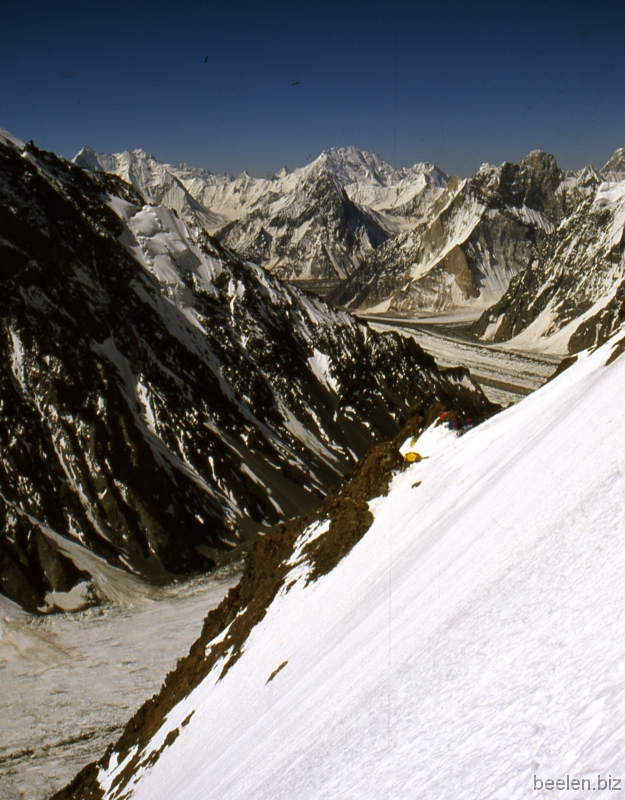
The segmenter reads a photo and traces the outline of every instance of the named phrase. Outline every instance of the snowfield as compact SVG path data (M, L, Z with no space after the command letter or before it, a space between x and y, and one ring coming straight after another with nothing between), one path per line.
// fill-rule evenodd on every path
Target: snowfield
M375 519L367 533L334 570L308 585L306 553L296 542L291 571L265 617L253 628L240 659L221 677L223 659L199 686L174 707L141 756L142 765L125 786L115 782L136 753L135 749L118 765L115 754L97 776L105 798L200 800L303 800L323 798L463 800L541 797L594 798L607 780L625 779L625 630L622 611L625 592L625 432L620 413L625 370L623 357L605 365L623 332L524 400L459 438L444 429L428 430L415 446L424 459L394 477L389 494L369 503ZM324 525L318 525L301 539L325 536ZM555 793L549 779L573 787Z

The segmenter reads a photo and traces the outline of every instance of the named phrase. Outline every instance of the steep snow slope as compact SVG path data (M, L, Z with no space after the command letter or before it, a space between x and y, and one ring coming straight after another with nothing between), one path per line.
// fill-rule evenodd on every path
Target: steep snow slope
M156 701L148 704L98 766L87 769L58 797L201 800L240 798L368 798L507 799L554 796L546 780L568 780L575 790L566 797L593 797L608 777L625 779L625 644L621 604L625 589L625 431L618 421L625 371L623 332L594 353L581 354L576 364L525 400L458 438L447 423L431 426L411 447L426 458L394 476L387 494L369 501L371 527L346 555L332 530L343 523L338 507L360 509L358 495L336 500L331 522L320 519L257 547L278 565L276 582L249 595L249 572L238 597L208 617L203 636ZM373 454L366 460L368 473L354 479L367 482L376 470ZM389 462L390 453L380 448L376 456Z
M537 348L544 352L572 353L604 341L620 327L625 315L625 180L601 182L596 174L589 173L585 197L575 212L565 218L551 236L542 261L518 276L501 300L484 314L474 327L474 331L488 340L497 342L510 341L512 347Z
M261 264L283 278L310 279L344 278L355 270L365 257L392 232L415 224L425 215L447 185L447 176L431 164L418 164L409 169L396 170L375 154L349 147L328 149L306 167L261 179L253 178L245 172L235 179L229 173L219 176L184 164L177 167L165 164L140 150L113 155L105 154L84 147L73 161L87 169L113 172L134 185L146 200L174 208L190 223L204 225L238 253Z
M539 261L546 242L555 225L580 200L576 178L565 179L552 156L539 151L534 151L518 164L506 163L499 167L484 165L477 174L459 184L453 180L418 226L387 241L368 257L355 274L336 288L329 298L333 303L356 309L385 312L392 311L413 315L429 314L460 309L485 309L500 298L515 275Z
M0 340L0 590L30 610L66 606L73 588L84 598L91 567L69 545L86 548L112 563L151 579L211 567L224 551L281 520L302 514L377 441L396 431L401 417L416 397L428 402L465 398L470 407L488 406L463 372L443 374L417 346L393 336L381 337L345 313L338 313L317 299L278 283L259 267L242 261L198 229L190 230L169 208L144 205L134 189L111 175L87 172L29 144L24 149L6 140L0 144L0 284L4 314Z

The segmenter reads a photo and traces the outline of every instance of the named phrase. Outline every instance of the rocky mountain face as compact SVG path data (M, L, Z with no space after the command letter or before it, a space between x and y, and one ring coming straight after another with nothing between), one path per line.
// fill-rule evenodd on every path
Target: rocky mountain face
M387 238L387 233L376 217L351 201L335 176L323 171L287 198L276 193L259 207L221 229L217 234L218 238L241 255L260 264L282 279L314 279L345 278L353 272L365 256Z
M197 226L192 230L168 207L145 205L135 188L108 173L88 172L47 152L0 137L0 285L4 302L0 346L0 591L30 610L54 607L54 593L69 593L89 580L89 567L77 551L150 580L211 568L222 553L283 519L299 515L316 505L329 487L380 439L393 434L411 405L444 402L485 414L491 407L463 369L441 372L412 340L378 333L313 297L277 281L256 265L243 261Z
M583 198L571 214L565 217L550 236L542 258L536 265L517 276L499 302L483 314L474 327L474 332L488 341L498 342L511 341L520 347L532 348L559 353L573 353L604 341L619 328L625 317L625 181L615 182L623 168L625 151L621 150L608 162L601 175L589 167L577 178L577 187Z
M615 152L606 164L601 171L601 175L605 181L614 182L625 180L625 148L619 148Z
M329 299L336 304L351 308L412 315L487 308L502 296L514 276L540 262L550 234L564 216L577 206L583 194L575 181L567 180L557 166L554 156L535 150L518 164L506 163L499 167L484 165L477 174L462 182L453 181L439 198L428 217L413 229L391 238L377 249L348 280L338 286Z
M174 209L188 223L205 227L241 256L256 262L282 278L300 280L346 278L388 237L426 217L431 207L444 191L448 178L431 164L419 164L409 169L396 170L374 153L364 152L352 147L327 150L308 166L291 172L285 169L265 179L256 179L245 173L236 178L228 174L218 176L204 170L164 164L141 150L114 155L103 154L86 147L74 159L75 163L89 170L113 172L132 184L147 202L160 203Z

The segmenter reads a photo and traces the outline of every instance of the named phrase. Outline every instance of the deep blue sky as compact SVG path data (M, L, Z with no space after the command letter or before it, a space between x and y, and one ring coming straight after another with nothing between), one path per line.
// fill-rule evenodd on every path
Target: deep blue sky
M577 169L590 162L600 168L617 147L625 147L625 2L433 2L322 0L315 2L176 1L83 3L29 0L26 4L6 3L0 23L0 127L69 158L85 143L108 152L141 147L164 161L261 176L284 166L301 166L328 147L350 145L375 151L398 167L429 159L449 173L471 174L485 161L518 160L535 147L554 153L563 168Z

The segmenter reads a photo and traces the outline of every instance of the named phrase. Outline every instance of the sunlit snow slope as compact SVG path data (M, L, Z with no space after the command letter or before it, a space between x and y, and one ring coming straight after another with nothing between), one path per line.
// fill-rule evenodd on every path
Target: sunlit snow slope
M522 402L458 438L443 424L428 430L414 446L426 459L394 477L389 494L369 503L375 519L367 533L333 570L311 581L310 547L331 535L323 521L305 530L286 558L288 572L266 615L252 629L240 658L223 670L235 647L233 643L193 692L178 684L179 700L147 742L126 746L103 760L90 794L62 794L67 797L199 800L323 798L437 798L597 797L598 775L625 778L625 638L622 620L625 585L625 430L619 420L625 364L614 339L595 352L582 354L575 365ZM591 789L559 793L534 791L535 781L566 779L587 780ZM249 611L244 610L212 644L219 647Z

